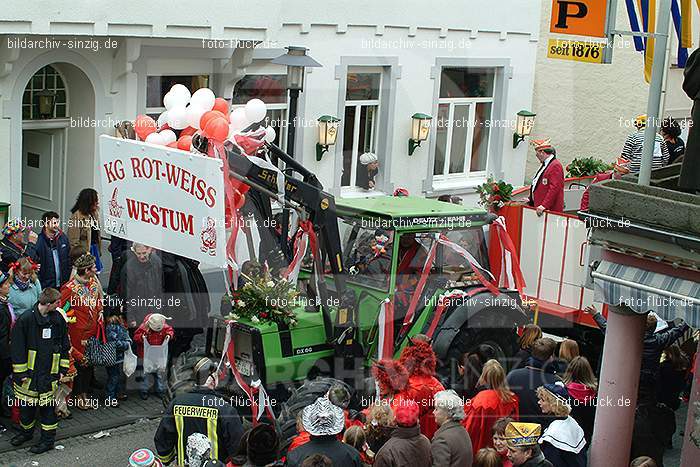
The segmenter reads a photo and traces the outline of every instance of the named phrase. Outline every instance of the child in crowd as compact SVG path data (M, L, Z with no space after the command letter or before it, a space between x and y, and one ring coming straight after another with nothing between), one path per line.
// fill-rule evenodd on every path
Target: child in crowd
M505 436L505 429L510 423L514 421L511 417L505 417L497 420L494 424L492 430L493 437L492 438L494 448L501 457L504 467L512 467L513 465L508 456L508 448Z
M116 360L115 365L106 367L108 377L106 389L106 396L110 401L109 405L114 407L118 406L118 400L123 400L127 398L124 392L123 365L125 351L130 347L131 341L123 318L117 309L110 309L107 314L105 326L105 330L106 338L108 343L113 342L116 349Z
M15 316L18 317L28 311L32 310L34 306L38 301L42 288L39 281L37 273L39 266L27 257L22 257L10 265L10 269L12 272L12 282L9 293L8 300L12 306Z
M366 436L362 426L354 425L346 429L343 438L343 442L356 449L360 454L360 459L364 467L373 464L374 453L372 453L366 441Z
M477 453L474 459L473 467L503 467L503 460L501 456L495 449L491 448L481 448Z
M139 326L134 335L134 340L137 345L137 356L142 359L144 355L144 342L148 342L151 346L163 344L170 340L174 337L174 331L172 327L165 322L167 318L163 315L158 313L154 313L146 316L142 324ZM156 371L155 373L150 373L153 377L155 389L158 396L162 398L165 390L162 379ZM140 395L143 400L148 399L149 385L149 374L144 373Z

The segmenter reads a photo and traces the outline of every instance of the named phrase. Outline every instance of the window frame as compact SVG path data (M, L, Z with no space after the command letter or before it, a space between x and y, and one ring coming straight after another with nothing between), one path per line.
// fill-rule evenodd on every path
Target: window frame
M25 86L23 91L20 112L22 116L22 120L26 122L52 120L61 120L70 118L70 113L69 102L70 100L68 84L64 75L59 69L51 65L45 65L35 72L31 77ZM55 101L53 109L53 115L48 119L42 119L39 115L33 116L34 108L34 94L43 91L45 88L55 92L62 91L65 93L65 101ZM51 88L46 87L46 73L42 75L44 86L40 89L35 89L33 85L34 79L39 73L47 68L51 68L62 81L63 87L59 88L55 85ZM63 105L65 108L65 115L62 117L56 117L56 110L58 105ZM24 104L24 93L28 91L30 94L30 100L29 104ZM29 118L23 118L24 109L27 105L29 108Z
M370 72L374 69L381 73L380 93L379 97L381 108L378 113L378 128L377 135L382 134L375 142L375 151L379 159L380 169L375 181L375 189L371 191L349 186L341 186L342 180L343 149L344 143L344 121L340 121L340 127L334 150L336 155L332 160L334 176L333 186L330 190L335 196L370 196L393 192L393 186L391 182L392 164L392 155L394 151L395 116L393 111L396 106L398 85L396 81L401 78L402 69L397 56L341 56L338 64L335 68L335 77L338 82L337 114L340 119L344 116L346 100L347 80L348 74L359 72Z
M166 74L150 74L146 75L145 80L145 84L144 99L147 106L148 100L148 78L155 77L159 78L165 76L174 76L178 77L182 76L186 77L203 76L207 76L208 85L211 90L212 75L211 73L191 74L177 74L170 73ZM145 106L145 114L151 116L155 115L154 119L157 119L159 115L163 112L167 110L165 106L155 107L151 107Z
M270 110L282 110L282 118L284 123L280 127L275 129L279 136L280 147L283 151L287 151L288 121L289 103L289 92L285 90L286 102L282 103L266 103L267 109ZM245 78L247 76L280 76L285 74L283 73L274 73L254 72L252 73L246 73L241 79ZM230 103L230 108L231 110L245 106L245 104L234 104ZM232 90L232 96L235 91L235 83Z
M382 109L381 100L382 88L384 76L381 70L374 71L375 67L353 67L348 67L348 74L354 73L379 74L379 90L377 99L355 100L347 100L347 81L345 88L345 105L343 117L348 108L354 107L355 111L354 125L352 135L352 157L350 171L350 181L349 185L342 185L342 173L341 176L341 189L350 190L350 191L358 189L357 182L357 169L359 162L360 128L362 107L368 108L372 107L376 107L372 128L370 147L372 152L376 153L377 149L379 129ZM344 147L345 141L342 142Z
M432 115L437 116L441 100L458 99L472 100L489 99L492 103L490 121L501 123L489 126L488 154L485 171L481 172L480 176L467 177L463 174L456 174L452 177L433 174L435 162L437 142L437 131L431 131L429 136L427 173L423 183L423 191L426 196L437 196L447 193L469 194L489 176L504 178L504 159L512 154L509 147L505 144L508 131L514 131L502 123L507 119L508 93L509 82L513 74L510 58L436 57L430 76L433 81ZM446 68L460 68L491 69L495 72L492 97L486 98L476 97L472 98L440 98L440 88L442 76L442 71Z

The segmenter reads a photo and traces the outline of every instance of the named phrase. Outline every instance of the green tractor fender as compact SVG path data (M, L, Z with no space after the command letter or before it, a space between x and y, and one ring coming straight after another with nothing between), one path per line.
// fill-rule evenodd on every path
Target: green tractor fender
M516 328L530 321L523 309L522 302L517 292L505 291L496 296L485 290L470 297L465 297L443 315L433 338L433 348L439 360L445 362L455 358L458 353L467 351L478 346L483 340L493 340L498 344L506 358L511 357L515 350ZM430 324L430 319L426 325Z

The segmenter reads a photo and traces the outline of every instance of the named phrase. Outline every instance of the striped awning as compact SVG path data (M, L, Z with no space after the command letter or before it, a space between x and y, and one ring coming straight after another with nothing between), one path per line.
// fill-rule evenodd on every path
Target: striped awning
M625 305L637 313L644 314L652 310L665 320L672 320L677 317L683 318L691 327L696 328L700 327L700 283L625 265L602 260L592 275L594 279L595 300L616 306Z

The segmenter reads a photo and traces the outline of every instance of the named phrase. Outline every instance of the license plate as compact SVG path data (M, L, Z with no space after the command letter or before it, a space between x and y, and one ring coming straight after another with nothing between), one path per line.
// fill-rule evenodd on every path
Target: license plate
M242 375L247 376L249 377L253 375L253 363L249 361L244 360L236 359L236 366L238 370Z

